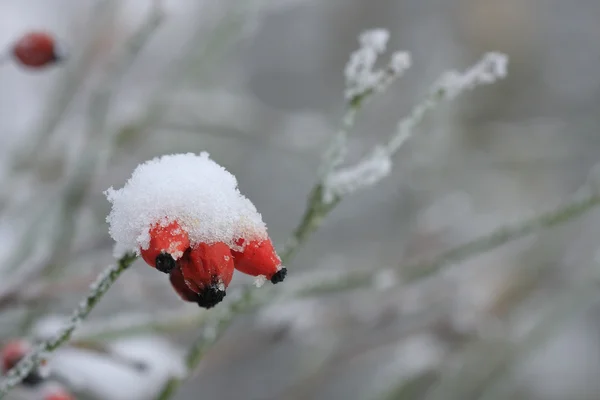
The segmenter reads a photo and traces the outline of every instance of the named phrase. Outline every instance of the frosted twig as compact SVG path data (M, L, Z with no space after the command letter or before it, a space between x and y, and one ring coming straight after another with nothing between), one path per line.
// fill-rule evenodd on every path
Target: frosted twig
M447 71L435 83L424 100L415 106L408 116L399 121L395 132L391 135L386 144L377 146L366 156L354 165L333 171L324 179L325 193L325 202L330 202L337 198L375 184L388 175L391 171L392 163L391 159L412 135L417 125L421 123L427 113L437 107L442 101L455 99L459 94L481 85L493 83L506 76L507 58L504 54L491 52L484 55L480 61L462 73L455 71Z
M411 65L410 54L403 52L397 52L393 54L389 63L384 69L373 70L378 57L386 51L387 44L389 37L389 32L382 29L374 29L363 32L359 37L360 48L352 54L345 68L346 90L345 94L346 104L346 110L341 121L341 126L324 155L322 164L319 173L319 179L324 180L343 162L345 155L347 136L354 125L356 116L361 107L375 94L384 91L393 81L401 76Z
M4 397L10 389L17 385L37 366L43 361L47 354L55 350L68 341L81 322L86 317L121 274L133 264L137 257L132 254L128 254L118 260L117 264L106 269L91 286L89 294L83 299L72 315L69 321L56 336L37 345L34 350L22 359L17 365L7 372L6 376L0 383L0 400Z
M398 52L393 54L389 63L385 69L373 71L376 58L385 51L389 34L386 30L378 29L367 31L360 35L359 40L361 47L351 55L350 59L345 69L346 85L346 110L342 118L341 126L324 155L318 174L318 181L310 192L307 207L300 223L287 243L282 253L282 257L289 259L293 257L298 249L299 245L319 227L322 220L337 204L342 198L328 196L327 183L337 167L343 162L345 156L347 137L355 122L356 115L363 105L375 94L384 90L410 67L411 61L408 53Z
M319 227L323 219L341 200L343 196L377 183L392 171L392 157L412 134L415 128L424 118L427 112L434 109L441 101L454 98L460 93L481 84L490 84L505 76L507 60L505 55L497 53L488 53L476 64L463 73L454 71L446 73L434 84L427 97L412 110L407 117L399 121L396 131L390 138L386 144L377 146L362 160L352 166L336 169L343 159L348 130L353 126L356 114L366 99L376 92L374 86L351 99L342 122L342 128L334 138L330 150L326 154L319 176L319 180L310 193L306 210L299 225L288 242L283 252L283 257L291 257L297 252L298 246ZM395 66L396 75L387 76L386 81L400 75L404 70ZM409 62L402 63L395 61L407 69Z

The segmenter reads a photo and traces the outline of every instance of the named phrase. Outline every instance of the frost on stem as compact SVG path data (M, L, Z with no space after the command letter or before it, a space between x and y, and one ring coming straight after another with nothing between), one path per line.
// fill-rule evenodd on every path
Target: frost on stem
M375 70L374 67L378 57L386 51L389 34L388 30L374 29L363 32L359 37L360 48L351 54L344 72L346 81L345 86L346 111L342 119L342 126L332 140L329 149L325 152L319 175L321 180L325 180L330 173L343 162L345 157L348 133L353 126L356 115L361 106L373 95L384 91L393 81L401 76L411 65L411 56L405 52L397 52L393 53L389 62L385 68Z
M342 168L334 172L327 177L324 182L327 189L324 193L324 201L329 204L336 198L375 184L386 176L390 174L392 167L392 161L386 149L382 147L376 147L372 153L356 164L350 167Z
M124 271L130 267L136 259L135 254L127 254L118 260L117 264L106 269L96 280L90 287L90 291L75 310L66 325L53 337L40 343L14 366L7 372L5 377L0 383L0 400L12 388L16 386L47 357L48 353L53 351L69 340L73 333L112 285Z
M506 55L495 52L491 52L484 55L481 60L463 73L454 70L445 72L438 81L438 88L444 91L446 98L453 99L464 91L472 89L480 85L491 84L506 76L507 70L508 59Z
M374 29L363 32L359 37L360 48L351 54L350 58L345 68L346 90L345 94L346 100L350 102L370 92L378 92L383 90L397 77L410 67L410 57L408 53L401 52L397 52L392 55L391 60L385 69L374 69L377 58L386 51L387 43L389 39L389 31L382 29Z
M377 183L391 172L392 166L392 157L412 135L414 129L423 119L427 112L433 109L441 102L445 100L452 100L465 91L481 85L492 84L506 76L508 60L506 55L495 52L491 52L484 55L480 61L462 73L457 71L446 71L433 86L428 97L414 107L408 116L398 122L397 129L391 136L387 144L376 146L365 158L353 165L331 170L323 180L323 202L329 204L345 195ZM402 60L397 62L402 64Z

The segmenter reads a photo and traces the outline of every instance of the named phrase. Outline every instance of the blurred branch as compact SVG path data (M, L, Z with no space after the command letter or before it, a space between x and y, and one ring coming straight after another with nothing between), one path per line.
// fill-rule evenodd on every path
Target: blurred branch
M139 29L125 43L123 53L108 68L103 78L97 85L91 96L88 119L87 142L73 169L73 175L69 180L66 185L59 205L57 231L52 237L51 248L51 254L40 267L40 273L44 276L51 276L59 272L67 263L73 238L75 234L76 220L78 213L84 202L95 173L108 157L113 136L110 132L106 132L106 122L110 104L120 80L128 70L158 27L163 17L163 12L160 1L155 0L149 15ZM27 316L21 327L22 331L28 330L31 324L39 314L43 313L43 309L38 309Z
M511 382L511 373L516 365L541 347L557 334L560 329L565 327L568 321L580 316L583 311L587 310L600 299L600 294L597 274L593 275L597 275L575 285L571 288L558 299L551 303L550 309L538 324L527 334L512 347L500 364L496 367L485 388L478 400L498 400L507 398L506 390Z
M196 309L187 309L181 311L169 310L164 312L154 313L147 315L124 315L99 321L89 321L75 336L74 342L87 342L111 340L111 339L151 332L172 333L188 327L198 326L208 315L204 312L200 312Z
M600 193L593 192L584 196L576 195L573 199L554 209L508 225L504 226L463 245L458 246L436 256L429 261L416 262L403 268L407 279L412 280L422 278L437 272L444 266L493 249L531 234L563 224L589 211L600 204Z
M300 400L314 397L316 391L330 381L333 375L344 365L349 365L359 358L374 352L381 351L388 347L396 347L405 339L412 335L416 335L426 330L438 322L442 316L442 312L438 310L427 310L407 317L407 321L398 330L382 335L378 335L373 331L358 340L334 350L326 357L320 360L318 365L312 367L307 375L274 397L273 399ZM375 340L373 336L379 336Z
M98 303L103 296L122 273L130 267L137 258L134 254L129 253L120 258L115 266L111 266L104 271L91 286L90 292L81 302L72 315L69 322L56 336L37 345L34 350L26 356L14 367L7 372L5 377L0 383L0 399L4 397L8 391L17 385L35 368L42 362L48 353L53 351L68 341L73 333L82 321Z
M89 63L97 50L92 43L100 32L105 29L107 12L112 10L117 2L113 0L94 1L89 18L88 27L86 31L89 35L83 42L84 52L76 63L63 74L57 93L49 103L49 110L46 110L43 120L32 134L33 138L25 143L25 148L18 150L11 161L13 169L17 170L25 165L39 160L41 152L46 149L50 137L60 123L73 100L89 68Z
M438 380L439 378L437 371L427 370L419 374L402 382L394 387L382 396L381 395L381 400L404 400L421 399L428 388Z
M210 69L210 64L222 52L233 43L235 38L239 37L246 20L246 7L251 8L253 1L248 1L243 4L235 1L233 6L224 7L222 3L215 3L216 10L208 10L207 15L212 11L217 13L224 12L223 16L214 16L205 22L217 21L216 26L212 26L208 33L204 23L199 23L198 28L191 36L181 53L180 58L175 60L171 63L174 67L169 71L167 75L149 97L151 100L141 120L136 125L125 131L127 135L135 137L148 128L159 123L173 99L165 99L165 95L176 86L177 80L186 75L193 70L196 75L206 74ZM180 124L181 118L176 118L177 124ZM193 61L201 60L199 64ZM201 51L197 50L201 45Z
M95 279L95 275L85 274L87 275L70 277L68 279L54 280L46 280L35 282L24 280L19 283L0 292L0 312L9 308L21 306L39 306L62 296L68 291L82 290L88 287Z
M554 301L549 303L539 322L528 332L514 342L504 339L499 341L479 340L471 342L466 349L462 350L461 359L461 366L457 371L455 363L450 363L447 367L438 372L440 376L436 384L432 385L424 398L428 400L449 400L469 398L483 400L496 400L509 398L506 392L509 388L511 377L510 373L517 364L531 354L555 335L570 320L574 319L599 300L598 272L594 269L593 273L567 289Z

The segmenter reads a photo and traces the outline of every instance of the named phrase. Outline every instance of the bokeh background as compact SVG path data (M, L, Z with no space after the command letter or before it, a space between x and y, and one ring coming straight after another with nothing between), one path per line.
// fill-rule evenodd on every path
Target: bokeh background
M176 395L175 399L266 400L293 399L457 399L590 400L600 398L600 291L595 290L600 215L594 210L565 224L443 268L441 273L404 285L398 275L407 261L432 255L475 238L503 224L548 209L567 200L589 181L600 158L600 72L600 2L593 0L247 0L164 0L165 18L123 74L115 80L111 70L128 55L124 45L149 16L151 0L0 0L0 49L8 50L16 38L31 29L52 31L70 51L66 62L38 72L26 69L9 60L0 65L0 251L2 283L27 275L18 291L0 301L0 338L44 337L74 308L92 279L114 259L105 219L110 207L102 192L110 186L121 187L138 163L165 153L206 151L239 178L240 188L260 210L277 247L283 246L302 214L324 150L337 129L344 109L344 66L362 30L381 27L391 31L389 49L411 52L414 68L362 109L348 146L350 163L393 133L396 122L421 100L432 82L447 68L465 69L490 50L509 55L508 79L480 88L432 112L395 158L391 177L342 201L289 266L289 286L353 270L369 271L374 283L362 288L274 301L256 311L239 316ZM139 262L117 282L83 326L74 343L54 354L52 379L64 382L82 399L150 400L170 374L178 369L182 354L202 328L202 309L180 301L164 277ZM237 275L230 290L251 285L251 280ZM138 369L122 359L140 359L146 367ZM33 399L36 395L22 388L18 395Z

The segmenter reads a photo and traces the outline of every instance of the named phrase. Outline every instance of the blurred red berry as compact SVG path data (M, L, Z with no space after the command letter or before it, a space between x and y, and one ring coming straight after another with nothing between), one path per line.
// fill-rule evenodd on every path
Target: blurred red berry
M181 258L190 245L188 235L181 227L177 221L175 221L166 226L156 225L150 230L150 243L148 249L142 249L141 252L142 257L146 263L162 272L167 273L172 271L176 264L176 260Z
M17 364L24 357L32 350L32 346L28 341L21 339L15 339L7 342L2 348L0 355L2 359L2 369L3 373L7 372ZM34 368L22 381L23 384L29 386L36 385L44 381L44 378L40 372L40 368Z
M66 52L62 46L49 34L44 32L29 32L16 41L12 49L13 56L23 65L32 68L39 68L49 66L66 58Z
M62 388L57 386L52 387L45 390L43 396L43 400L75 400L75 397L66 390Z
M287 273L287 269L281 266L281 260L277 254L270 239L260 240L262 241L252 240L245 244L245 239L238 239L236 244L243 247L242 251L232 251L235 269L246 274L253 276L264 276L274 284L284 280Z
M2 364L3 372L6 372L16 365L31 349L31 345L27 341L19 339L15 339L6 343L2 348L1 354L2 360Z

